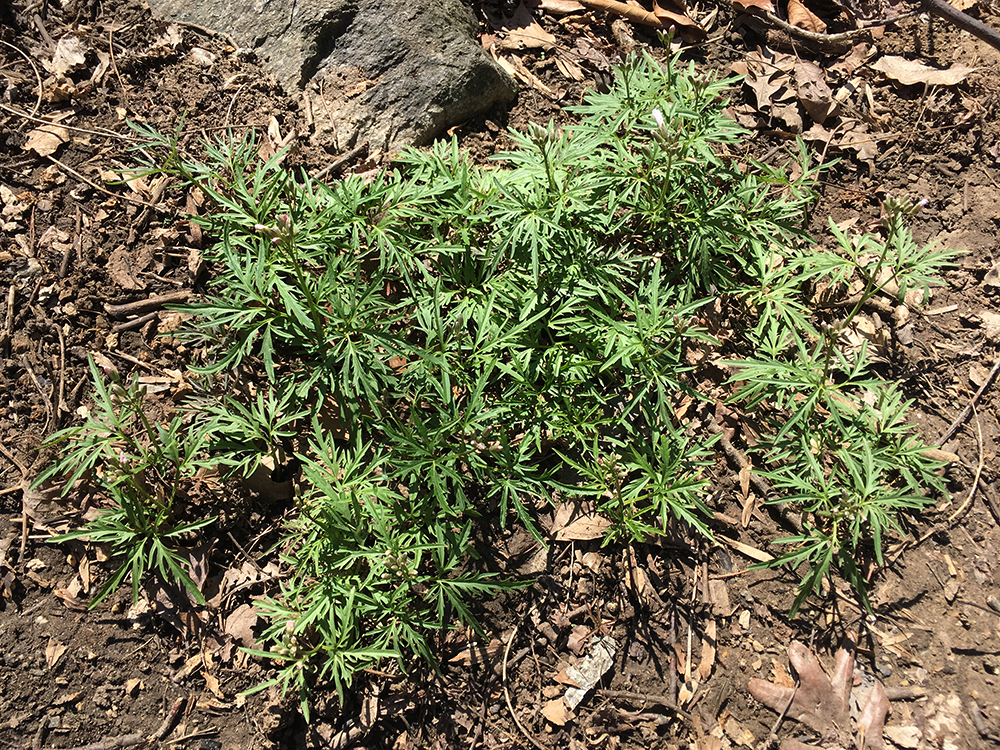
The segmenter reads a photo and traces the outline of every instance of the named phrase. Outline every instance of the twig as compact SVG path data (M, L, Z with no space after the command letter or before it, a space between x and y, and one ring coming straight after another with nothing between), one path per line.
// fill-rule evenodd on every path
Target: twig
M921 4L924 10L947 21L953 25L967 32L996 49L1000 50L1000 32L952 6L944 0L921 0Z
M146 743L146 737L141 734L131 734L105 740L84 746L78 746L68 750L118 750Z
M45 157L65 171L84 182L93 188L114 198L135 204L140 205L157 210L163 210L160 206L155 205L130 196L115 193L94 182L74 169L68 166L51 155Z
M143 326L147 323L157 318L159 314L156 310L140 317L116 324L112 327L112 331L119 332L137 329Z
M73 243L67 243L64 251L59 270L59 274L60 278L66 278L74 250L78 251L81 245L82 217L82 212L78 205L76 209L76 223Z
M158 310L169 304L185 302L190 298L192 293L187 290L181 290L129 303L119 304L104 304L104 310L113 317L123 318L129 315L141 315Z
M0 39L0 43L12 49L23 57L33 69L38 85L38 92L35 104L30 115L33 117L39 112L43 96L43 82L39 71L33 59L19 48L12 44Z
M49 433L53 417L53 409L51 400L44 390L38 377L31 367L27 355L23 354L21 360L23 366L42 398L47 412L47 421L45 427L45 434Z
M187 696L182 696L174 701L170 711L156 731L150 738L155 741L161 741L170 733L176 724L178 719L186 704L187 700Z
M123 103L126 110L129 108L129 97L118 67L113 47L113 36L114 28L113 26L108 30L109 46L109 53L111 62L117 79L122 92Z
M942 446L950 440L968 417L971 413L974 407L986 390L992 383L997 374L1000 369L1000 358L998 358L995 364L983 383L973 396L970 402L956 418L938 441L938 445Z
M691 715L679 707L673 700L668 697L659 695L607 689L597 689L596 694L602 697L611 698L615 698L637 702L643 702L656 704L669 709L681 717L688 721L692 720Z
M0 109L9 113L36 123L46 125L58 124L61 127L74 132L105 137L110 137L135 143L142 143L141 139L119 133L111 130L103 129L98 130L83 128L61 123L56 123L52 120L30 115L6 104L0 103Z
M758 746L759 750L766 750L772 746L777 740L777 732L793 702L799 685L796 683L783 709L779 714L773 725L767 738Z
M206 36L213 38L220 38L224 40L235 50L240 49L240 45L236 42L232 36L227 33L217 31L201 25L191 22L172 19L171 23L190 28L201 33Z
M509 654L512 643L518 632L518 625L515 625L505 647L502 668L502 679L504 690L504 695L506 703L514 723L526 739L539 750L548 750L528 733L519 720L515 712L511 701L507 684L507 667Z
M870 30L866 28L856 29L834 34L823 34L814 32L792 25L766 10L760 9L760 14L770 23L781 29L790 35L824 46L840 46L853 43L859 36L870 35Z
M319 180L331 172L337 172L365 151L368 147L367 141L364 141L339 157L329 165L313 175L313 179Z
M65 338L61 327L57 324L53 322L52 326L56 331L59 342L59 372L58 383L53 383L52 396L55 410L54 427L58 429L60 425L62 413L68 410L65 405Z

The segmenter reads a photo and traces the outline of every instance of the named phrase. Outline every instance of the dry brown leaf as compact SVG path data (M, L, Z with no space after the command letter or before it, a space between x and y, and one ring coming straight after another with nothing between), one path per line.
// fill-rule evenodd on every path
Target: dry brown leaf
M717 624L714 619L710 619L706 624L702 640L701 660L697 669L698 674L701 682L705 682L711 675L715 663L716 653Z
M826 81L823 69L815 63L808 61L799 61L795 69L798 99L814 122L824 123L826 119L837 114L840 108L838 103L834 98L833 93Z
M575 718L574 714L566 705L564 699L560 697L549 701L542 707L541 712L545 719L557 726L564 726Z
M54 667L67 649L66 645L58 641L54 637L50 637L45 650L45 657L47 665L50 669Z
M867 123L859 123L854 125L853 129L847 130L851 123L846 121L841 125L846 131L837 144L841 148L851 149L856 152L859 159L863 161L872 161L878 154L878 142L869 132Z
M567 57L560 56L556 58L556 66L567 79L578 81L583 81L585 77L583 71L577 64Z
M686 10L683 6L679 8L670 3L669 0L654 0L653 9L653 14L667 26L674 25L699 32L704 36L705 33L698 23L687 15Z
M606 532L612 525L610 520L596 513L586 513L578 517L561 529L556 532L555 537L556 541L585 541L603 538Z
M909 60L899 56L884 56L871 65L872 69L882 72L891 79L903 85L923 84L948 86L955 85L965 80L976 68L956 64L945 70L936 69L914 60Z
M532 86L545 95L553 99L558 99L559 95L545 84L525 67L523 63L516 57L509 58L498 56L495 47L490 50L496 62L512 77L525 83Z
M224 694L221 690L218 679L213 675L207 672L203 672L204 679L209 690L220 700L224 700L226 696Z
M584 12L587 8L575 0L527 0L526 5L531 8L537 8L553 15L565 15Z
M521 1L511 17L505 17L496 22L490 22L497 30L506 32L506 39L501 42L501 47L505 49L537 48L549 49L556 44L556 37L542 28L534 18L529 8Z
M575 687L579 688L580 686L576 681L568 675L566 667L553 677L555 682L571 687Z
M775 8L771 0L733 0L735 5L740 8L747 10L755 8L771 13L775 13Z
M55 153L62 144L70 140L69 129L52 123L51 125L43 125L29 132L27 140L21 148L26 151L31 150L43 157Z
M241 645L247 648L258 648L253 630L259 619L257 612L251 604L243 604L235 609L226 619L224 625L224 631L235 639Z
M63 76L84 66L86 62L85 56L86 50L78 37L71 35L64 35L57 44L51 60L43 61L43 65L49 72L59 76Z
M788 19L789 23L795 26L817 34L822 34L826 32L827 26L820 18L813 13L799 0L788 0L787 11Z

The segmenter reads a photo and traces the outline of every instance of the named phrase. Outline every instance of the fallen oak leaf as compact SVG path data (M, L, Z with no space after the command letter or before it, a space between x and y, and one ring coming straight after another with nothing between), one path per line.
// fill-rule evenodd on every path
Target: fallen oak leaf
M850 706L854 667L854 642L849 638L837 652L833 676L828 676L813 653L802 643L794 641L788 647L789 662L800 680L797 687L788 687L756 678L750 680L748 687L753 697L779 713L783 712L825 738L834 738L844 746L853 746L850 717ZM859 730L863 734L864 747L875 750L882 747L882 730L889 707L888 699L882 684L877 681L859 718ZM782 743L782 750L810 747L798 742L790 740Z

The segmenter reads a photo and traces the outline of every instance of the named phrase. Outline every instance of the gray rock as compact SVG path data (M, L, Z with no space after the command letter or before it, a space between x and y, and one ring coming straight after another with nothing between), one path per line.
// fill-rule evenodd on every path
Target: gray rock
M373 150L425 144L449 127L515 98L517 88L512 79L483 51L476 38L476 23L471 11L458 0L200 0L148 0L154 13L164 18L194 23L231 35L238 44L253 48L269 61L265 65L287 89L307 89L319 136L330 138L337 149L348 149L365 140Z

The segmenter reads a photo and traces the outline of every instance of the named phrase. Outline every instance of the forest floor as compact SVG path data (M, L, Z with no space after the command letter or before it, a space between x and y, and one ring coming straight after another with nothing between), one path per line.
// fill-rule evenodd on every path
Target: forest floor
M905 321L873 316L873 326L889 331L885 358L913 404L913 422L934 446L967 404L976 405L942 447L958 456L946 469L951 496L920 518L872 581L873 615L865 615L847 594L813 602L794 620L787 616L798 579L781 570L749 570L752 554L783 534L770 513L745 490L721 449L713 475L716 545L672 548L658 542L624 549L585 540L554 542L547 552L519 532L495 543L499 569L537 582L482 603L477 614L490 640L475 647L465 630L441 638L442 671L370 673L342 708L332 692L317 694L314 720L307 726L295 701L272 690L245 697L240 693L270 677L272 667L241 652L259 627L251 605L273 582L276 561L266 554L284 512L247 493L219 509L218 538L210 552L193 553L210 605L193 615L119 591L91 612L85 602L108 573L99 552L82 543L46 543L79 509L27 488L53 457L41 444L89 401L88 354L98 352L168 396L183 375L185 349L159 334L173 325L168 311L148 307L131 316L107 307L172 293L195 292L187 258L203 239L178 206L147 182L111 185L106 176L135 166L128 148L126 118L172 132L186 111L185 139L250 128L277 136L298 132L289 164L315 173L340 156L311 141L301 102L281 91L254 58L218 37L153 19L139 2L44 4L42 16L19 0L0 12L0 75L6 90L0 119L0 510L0 747L125 747L138 734L175 748L434 747L699 748L758 747L777 719L747 692L752 676L791 686L786 649L794 639L807 643L827 666L846 634L859 634L857 675L892 689L886 738L900 747L983 747L1000 734L1000 386L991 383L1000 344L1000 52L950 27L913 16L825 52L712 0L690 11L707 29L707 38L685 46L684 58L706 75L751 74L731 89L731 114L749 130L745 154L779 165L797 133L837 165L824 174L812 230L824 236L830 217L841 226L872 227L887 194L928 200L912 222L917 240L966 250L924 307ZM481 159L511 146L505 129L556 120L632 48L658 48L656 35L596 11L560 18L536 9L535 18L557 41L548 49L507 49L534 77L514 104L453 128L460 144ZM600 628L619 644L613 672L565 725L545 718L540 709L564 690L553 677L589 653L585 636ZM802 86L818 67L844 99L820 126ZM71 32L80 39L82 57L56 82L51 42ZM926 76L904 85L894 55L954 73L956 80ZM38 130L44 116L70 128L55 135ZM778 737L796 737L802 727L786 719ZM365 171L386 163L368 160L345 169ZM997 24L983 2L972 11ZM636 591L636 570L649 584Z

